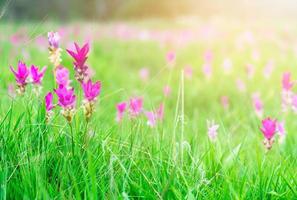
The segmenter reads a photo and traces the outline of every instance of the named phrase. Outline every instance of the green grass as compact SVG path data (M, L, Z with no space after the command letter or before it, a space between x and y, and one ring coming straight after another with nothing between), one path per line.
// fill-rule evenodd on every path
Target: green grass
M293 113L281 114L281 72L290 70L296 78L295 68L297 59L292 50L290 37L296 33L292 30L286 38L283 30L274 29L278 39L290 47L284 53L277 44L259 34L258 48L261 53L261 59L256 62L250 60L250 47L240 52L233 46L236 35L245 30L233 28L224 39L218 38L211 42L198 40L185 47L176 47L177 59L175 68L171 70L166 67L165 56L167 49L154 42L126 41L98 37L92 43L92 48L87 62L96 72L94 80L102 80L102 93L96 106L96 110L89 124L85 122L82 110L79 106L72 124L75 144L73 156L71 148L71 129L57 108L53 119L49 124L45 124L45 110L43 100L45 93L53 90L55 86L46 46L39 49L31 40L17 47L12 46L7 38L18 29L19 25L2 24L0 47L1 84L0 117L0 199L296 199L297 195L297 156L296 117ZM10 65L16 66L18 59L25 60L27 64L49 65L43 83L43 94L37 98L29 86L25 96L12 99L7 96L7 85L15 81L8 67ZM265 115L285 120L288 133L285 144L280 145L276 142L267 154L262 143L263 137L259 130L260 120L255 115L251 101L251 93L259 91L264 102ZM154 128L149 128L143 116L134 121L129 120L127 116L119 126L115 121L115 104L136 95L144 97L144 107L149 110L158 106L160 102L165 102L165 120ZM210 47L215 53L213 76L211 80L206 80L202 73L202 53ZM47 31L55 29L56 25L41 25L29 24L24 26L30 39L41 34L45 36ZM213 119L220 125L218 139L213 143L207 138L206 119ZM263 67L269 58L274 58L276 68L269 80L264 79L262 73ZM223 75L220 65L225 56L232 58L234 69L232 75ZM191 64L194 69L193 79L183 81L180 70L187 64ZM144 66L150 67L151 77L149 82L143 84L138 75L138 70ZM257 67L255 76L251 81L246 78L244 67L245 63L254 63ZM247 82L247 90L244 94L237 91L235 81L238 76ZM230 108L226 112L219 103L221 95L228 95L230 99ZM74 81L71 59L64 51L62 64L71 70ZM162 91L166 84L171 85L172 93L169 98L164 98ZM79 97L78 107L82 98L82 92L78 83L73 81L76 93ZM81 43L85 40L82 35L74 37L72 33L70 41L75 40ZM24 51L28 54L28 58L22 55ZM65 48L66 42L61 47Z

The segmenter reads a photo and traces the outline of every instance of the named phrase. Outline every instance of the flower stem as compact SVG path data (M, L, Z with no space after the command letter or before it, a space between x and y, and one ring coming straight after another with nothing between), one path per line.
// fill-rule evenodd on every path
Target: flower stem
M72 125L73 124L69 123L71 133L72 147L72 154L74 157L74 138Z

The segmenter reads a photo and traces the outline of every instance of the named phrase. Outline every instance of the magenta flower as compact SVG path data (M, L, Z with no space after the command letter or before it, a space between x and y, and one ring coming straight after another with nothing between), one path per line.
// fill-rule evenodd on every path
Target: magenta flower
M170 51L166 54L166 58L167 62L171 64L175 62L176 56L175 52L174 51Z
M49 91L45 97L45 102L46 110L47 112L51 111L54 107L53 100L53 96L51 92L50 93Z
M18 69L16 71L10 66L11 71L14 73L16 81L18 85L19 86L24 86L28 83L26 81L29 74L29 71L25 63L24 63L20 61L18 63Z
M101 90L101 83L102 82L98 81L95 83L93 85L91 80L89 80L85 83L82 83L82 86L84 94L85 99L89 101L93 101L97 99L95 98L100 94Z
M294 84L295 83L291 82L291 73L289 72L285 72L283 75L282 82L282 86L283 90L288 91L290 91L292 88Z
M131 117L133 118L138 116L142 111L143 103L143 99L141 98L131 98L129 104L129 108Z
M76 97L74 93L74 88L68 89L63 85L59 85L58 89L56 89L54 90L56 94L58 97L58 105L62 107L63 108L74 108L76 99Z
M56 81L58 85L62 85L66 87L67 88L71 87L70 86L70 82L71 82L69 79L69 70L67 68L63 67L58 67L60 68L57 68L55 73Z
M58 32L48 32L48 39L49 45L51 48L55 48L55 49L59 48L60 34L59 36Z
M273 120L268 117L269 118L265 118L267 119L262 120L262 127L260 129L264 136L265 137L264 142L263 142L267 150L270 150L272 147L273 142L274 144L274 136L277 131L277 120Z
M44 74L46 70L46 67L42 68L42 69L39 73L39 68L33 65L32 65L30 69L30 74L32 79L32 83L35 84L40 85L43 78Z
M125 102L120 102L122 103L118 103L116 106L117 110L117 115L116 120L117 122L121 122L125 111L127 106L127 103Z
M73 57L74 61L74 68L76 72L76 79L80 82L82 82L85 78L87 75L88 66L86 65L85 64L86 61L88 57L87 57L89 50L89 43L83 44L85 45L81 48L75 43L74 42L76 52L72 51L68 49L67 50L68 53Z

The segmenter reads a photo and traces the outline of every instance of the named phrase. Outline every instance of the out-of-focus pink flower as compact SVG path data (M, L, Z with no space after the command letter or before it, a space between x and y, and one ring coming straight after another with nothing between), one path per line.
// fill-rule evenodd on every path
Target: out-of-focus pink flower
M137 97L135 98L131 98L129 104L130 116L133 118L137 117L142 111L143 105L143 99L141 97Z
M163 89L163 93L165 97L168 97L170 95L171 91L171 90L170 86L166 85Z
M223 62L223 65L222 65L224 73L227 74L229 74L231 72L233 65L231 59L227 58L225 58Z
M85 99L89 101L93 101L97 99L95 98L100 94L101 90L101 83L102 82L98 81L97 82L93 84L91 80L89 80L85 83L82 83L82 86L84 94Z
M268 150L271 149L273 142L274 142L273 138L277 130L277 120L270 119L269 117L263 120L262 121L262 127L260 129L264 136L265 137L264 144Z
M248 64L247 63L246 68L247 77L250 79L254 77L255 69L255 68L252 64Z
M156 121L156 116L155 112L151 111L147 112L145 112L145 114L148 120L147 123L150 127L155 127L156 125L157 119Z
M217 133L219 126L220 125L216 124L215 123L212 119L212 121L207 120L208 136L211 141L215 141L217 137Z
M224 109L228 109L229 105L229 97L227 96L222 96L221 99L221 103Z
M15 89L13 84L9 84L8 87L8 93L9 97L14 98L16 97Z
M116 105L117 111L116 121L119 122L121 122L123 118L125 110L126 110L127 104L126 102L121 102Z
M294 84L291 80L291 73L289 72L285 72L284 74L283 72L282 82L282 86L283 90L288 91L290 91L292 88Z
M59 48L59 46L60 36L58 32L48 32L48 38L49 46L52 48L57 48L55 49Z
M45 97L45 104L46 110L47 112L51 111L54 107L53 100L53 94L50 92L49 91Z
M58 97L58 105L62 107L63 108L73 108L75 105L76 97L74 93L74 88L68 89L63 85L59 85L58 89L56 89L54 90Z
M284 121L280 121L282 122L277 122L277 132L279 136L279 143L281 144L283 143L286 136L285 123Z
M174 65L176 59L176 55L174 51L170 51L166 54L166 58L167 62L170 66Z
M297 113L297 95L296 94L292 96L292 103L291 101L292 106L292 110L296 113Z
M74 43L76 52L75 52L71 50L67 49L67 52L73 57L74 61L74 68L76 72L76 79L80 82L81 82L86 78L88 74L87 73L88 67L85 63L88 57L89 49L89 43L84 44L82 48L79 47L78 44Z
M208 64L212 62L213 60L213 52L210 50L206 50L208 51L205 51L203 56L204 62L208 63Z
M32 83L35 84L40 85L43 78L44 74L46 70L46 67L43 67L41 71L39 71L39 68L33 65L32 65L30 69L30 77L31 75Z
M190 65L186 65L188 66L185 66L184 70L184 74L187 79L191 79L193 74L193 69Z
M239 91L241 92L245 92L246 90L246 86L244 82L243 83L243 79L242 81L239 77L236 81L236 85Z
M261 99L260 98L260 94L258 93L254 93L252 96L253 105L257 116L260 118L262 118L263 114L263 104Z
M139 77L140 75L141 80L146 81L148 81L150 74L150 72L148 68L144 67L145 68L141 68L139 72Z
M202 68L203 70L203 72L206 78L209 79L211 78L212 74L212 67L210 63L205 63Z
M57 68L55 76L56 77L56 81L58 85L62 85L66 87L67 88L71 87L70 86L71 80L70 82L69 75L69 70L67 68L63 67L58 67L60 68Z
M263 76L267 79L269 79L274 69L274 63L271 61L269 61L266 65L263 70Z
M156 115L157 119L160 119L158 120L163 121L164 117L164 105L162 102L156 111Z

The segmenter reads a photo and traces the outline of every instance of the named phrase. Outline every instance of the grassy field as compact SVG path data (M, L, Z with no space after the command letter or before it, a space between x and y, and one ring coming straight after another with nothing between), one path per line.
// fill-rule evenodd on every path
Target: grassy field
M0 35L1 96L0 105L0 199L297 199L297 193L297 138L295 132L297 125L296 116L291 106L286 112L282 112L282 77L284 72L291 72L293 81L297 76L296 72L297 50L296 30L290 26L261 24L249 26L233 22L227 25L219 20L207 23L189 24L182 21L174 24L147 22L142 23L80 24L66 25L48 24L0 24ZM53 66L49 60L47 37L48 31L57 31L61 34L62 65L69 69L75 93L77 97L75 115L70 125L60 113L61 108L55 107L53 118L46 123L45 116L44 95L57 87L53 73ZM81 45L88 40L91 46L87 65L93 69L93 81L101 80L102 91L95 106L96 110L89 122L86 122L81 104L83 97L83 92L79 83L74 79L73 61L66 51L74 41ZM17 85L9 66L16 68L19 59L28 65L47 66L40 97L36 95L31 84L27 84L24 96L8 94L9 84ZM277 133L272 148L268 151L263 144L264 137L260 130L262 119L269 117L285 122L286 136L282 143ZM116 104L123 101L127 102L134 97L143 97L143 111L136 119L131 119L127 111L121 123L116 122ZM159 120L154 128L147 125L146 111L156 110L162 102L164 106L164 121ZM208 135L207 120L213 120L219 126L215 140L211 140ZM252 95L257 92L263 104L262 116L255 112ZM171 63L165 60L168 51L175 52L176 60ZM223 67L224 59L230 66L230 72ZM163 94L166 86L171 88L170 94ZM210 62L211 68L205 68L205 62ZM140 77L140 70L147 72ZM229 100L221 105L224 97Z

